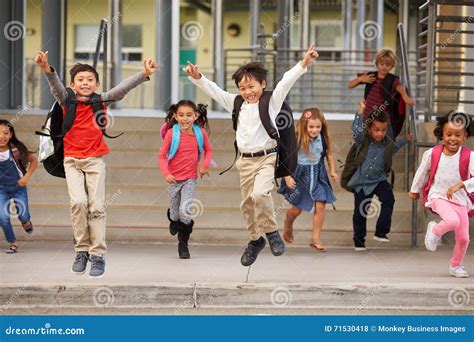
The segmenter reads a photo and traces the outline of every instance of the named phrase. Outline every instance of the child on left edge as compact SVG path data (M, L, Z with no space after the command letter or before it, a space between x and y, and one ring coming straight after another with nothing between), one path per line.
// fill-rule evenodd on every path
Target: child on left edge
M169 123L170 128L166 133L159 154L159 165L164 178L169 184L169 208L167 213L170 223L169 228L172 235L178 234L178 253L180 259L190 259L188 243L194 224L189 211L195 194L196 182L198 174L201 178L205 175L209 175L208 169L212 154L212 149L206 130L195 123L198 118L198 113L203 113L205 118L207 113L206 106L187 100L181 100L176 104L169 106L168 115L172 113L172 118ZM201 166L199 169L199 157L204 152L204 158Z
M13 199L18 213L18 217L25 231L29 234L33 233L33 228L30 218L27 189L26 185L37 166L37 159L16 136L15 131L11 123L6 120L0 120L0 224L2 227L9 246L6 253L11 254L16 253L18 248L16 238L10 220L10 200Z

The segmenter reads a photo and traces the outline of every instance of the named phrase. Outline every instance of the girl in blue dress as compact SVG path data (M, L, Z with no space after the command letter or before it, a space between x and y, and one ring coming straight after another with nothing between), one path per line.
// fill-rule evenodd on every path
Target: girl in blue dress
M298 146L298 163L295 172L290 176L284 178L278 191L292 206L286 213L283 238L288 243L293 243L293 222L304 210L309 212L313 211L313 228L310 246L317 251L323 252L327 251L320 239L321 230L324 220L326 203L332 203L336 200L329 180L324 161L326 157L329 168L329 175L336 183L338 178L335 168L335 162L327 122L322 112L316 108L307 108L303 113L296 126L296 131Z

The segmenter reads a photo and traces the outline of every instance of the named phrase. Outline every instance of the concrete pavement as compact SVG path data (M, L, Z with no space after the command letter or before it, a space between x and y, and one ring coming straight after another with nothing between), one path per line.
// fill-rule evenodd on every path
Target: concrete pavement
M473 278L459 279L449 276L447 272L451 246L443 246L434 254L421 249L395 249L382 245L364 252L356 252L349 248L329 248L328 253L317 253L308 247L289 247L282 257L274 257L267 246L251 269L240 266L240 257L244 246L228 245L191 245L191 260L178 260L176 245L156 244L109 243L109 252L106 258L106 275L100 279L89 279L87 274L79 277L69 271L74 257L72 242L26 241L20 245L19 253L15 255L0 254L0 314L92 313L119 312L123 314L155 313L182 314L224 312L278 314L319 313L372 314L392 312L407 314L418 313L472 314L474 310L474 289ZM467 271L474 277L474 255L471 249L464 262Z

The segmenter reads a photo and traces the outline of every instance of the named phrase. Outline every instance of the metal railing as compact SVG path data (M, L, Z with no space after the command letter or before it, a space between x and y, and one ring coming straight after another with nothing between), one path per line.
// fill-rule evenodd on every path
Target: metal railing
M474 77L474 73L467 71L466 63L474 63L474 58L467 58L466 54L469 49L474 49L474 45L463 44L467 37L474 34L474 30L470 30L463 26L474 25L474 17L458 15L447 15L441 12L441 5L448 6L447 10L463 12L465 6L474 6L474 1L440 0L432 0L424 3L419 8L418 43L416 81L419 94L417 98L417 109L410 112L411 127L414 138L412 162L412 168L413 176L416 171L420 149L434 147L434 142L420 141L417 124L420 116L424 122L430 122L436 115L445 115L450 109L464 110L465 104L474 104L474 86L470 86L474 81L468 82L469 78ZM413 201L412 210L412 247L416 247L418 226L418 208L417 201ZM425 214L423 209L421 215Z
M370 71L375 69L373 61L377 51L359 51L321 50L319 59L309 68L308 72L297 81L288 95L288 100L295 111L301 111L305 108L315 106L327 113L352 113L357 109L358 103L364 94L364 87L358 87L351 89L347 89L347 83L359 73ZM259 60L264 64L269 72L267 82L269 89L273 88L285 72L296 64L302 57L305 51L300 49L279 49L275 51L249 47L238 49L226 49L224 54L225 62L225 90L237 92L237 88L232 78L233 72L241 65L254 60ZM409 67L411 76L415 74L416 66L416 52L409 52ZM361 54L365 56L361 62L351 58ZM413 77L412 82L416 81Z
M432 143L421 142L418 132L418 119L416 113L416 106L414 107L407 106L408 112L407 120L408 119L406 127L411 131L413 138L412 150L406 153L405 174L407 188L409 184L410 168L414 176L418 162L419 148L432 147ZM410 73L408 66L408 60L406 48L406 43L404 37L404 31L403 24L399 23L397 27L400 45L401 65L401 78L406 87L407 92L410 96L412 92ZM414 248L417 246L417 216L418 210L417 201L412 201L412 222L411 243L411 247Z
M419 108L418 115L423 115L426 122L430 121L432 117L444 114L452 109L464 110L465 105L474 104L474 73L467 70L474 67L468 63L474 63L474 57L467 56L467 52L474 49L474 45L464 43L472 40L474 21L474 17L462 15L466 6L474 6L474 1L438 0L424 2L419 8L418 47L418 54L417 87L424 93L422 97L424 108ZM448 15L453 13L457 15Z

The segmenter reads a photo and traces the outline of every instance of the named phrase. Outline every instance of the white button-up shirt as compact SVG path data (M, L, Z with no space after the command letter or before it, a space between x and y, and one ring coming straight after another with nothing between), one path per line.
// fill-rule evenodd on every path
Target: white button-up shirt
M245 153L250 153L264 150L277 146L276 141L269 137L260 119L259 112L258 103L251 104L244 100L238 118L236 137L237 145L240 152ZM294 84L308 69L303 69L299 61L296 66L286 72L273 91L269 104L269 114L274 127L277 127L275 120L282 107L284 101L291 88ZM189 76L189 80L196 85L228 111L232 114L235 97L239 94L232 94L221 89L218 85L201 75L201 78L197 80Z

